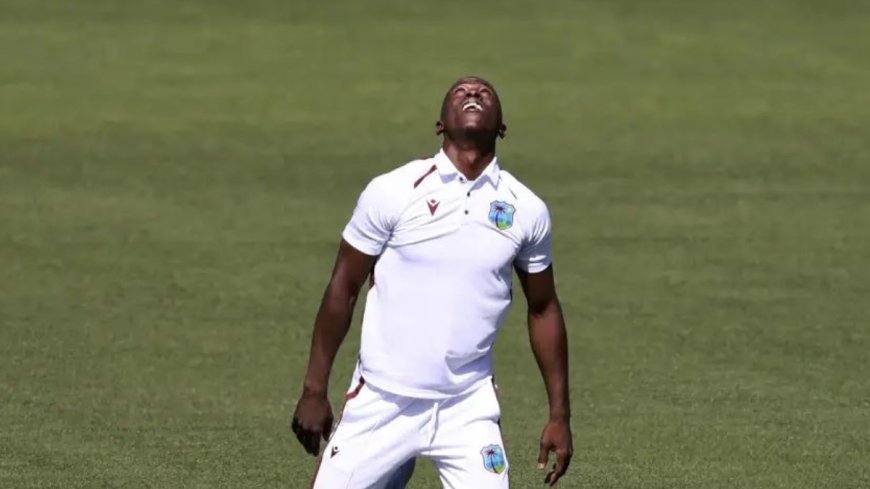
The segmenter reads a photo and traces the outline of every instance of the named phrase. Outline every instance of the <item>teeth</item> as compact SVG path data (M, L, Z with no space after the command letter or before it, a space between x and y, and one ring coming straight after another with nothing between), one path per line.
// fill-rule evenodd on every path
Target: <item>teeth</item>
M473 109L474 109L478 111L482 111L483 109L482 105L476 102L472 101L470 101L463 105L462 109L463 111L467 111Z

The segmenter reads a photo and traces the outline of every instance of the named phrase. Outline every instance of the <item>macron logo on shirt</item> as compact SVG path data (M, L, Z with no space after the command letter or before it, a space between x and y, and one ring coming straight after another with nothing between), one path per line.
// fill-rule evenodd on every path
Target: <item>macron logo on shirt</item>
M437 209L440 202L434 199L430 199L427 203L428 207L430 211L430 215L434 215L434 214Z

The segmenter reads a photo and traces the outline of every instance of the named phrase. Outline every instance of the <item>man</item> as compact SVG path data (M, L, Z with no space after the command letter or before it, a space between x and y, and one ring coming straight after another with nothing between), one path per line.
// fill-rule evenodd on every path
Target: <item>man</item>
M567 338L551 264L551 230L549 212L541 199L499 166L495 156L496 140L505 136L501 105L494 87L483 79L468 76L453 83L445 97L435 133L443 136L442 150L432 158L416 160L372 180L362 194L343 234L333 272L316 317L307 372L291 428L308 453L318 455L321 437L328 441L313 483L314 488L382 489L405 462L419 455L432 460L445 488L507 489L509 465L499 427L500 411L492 379L492 346L512 298L512 267L516 272L527 300L530 343L546 385L550 415L541 435L538 469L544 470L551 450L557 458L544 480L552 486L564 475L572 456L567 359ZM333 415L326 392L334 357L349 328L355 301L370 272L372 281L363 318L358 384L349 392L341 419L332 434Z

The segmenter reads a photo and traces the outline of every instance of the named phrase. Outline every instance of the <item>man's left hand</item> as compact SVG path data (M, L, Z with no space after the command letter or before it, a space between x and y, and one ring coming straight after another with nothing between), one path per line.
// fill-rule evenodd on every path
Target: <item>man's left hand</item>
M546 476L544 482L550 486L554 486L557 482L566 472L573 454L573 447L572 436L569 423L567 419L551 419L545 426L542 432L540 444L540 450L538 460L538 470L544 470L548 464L549 452L555 452L556 460L552 470Z

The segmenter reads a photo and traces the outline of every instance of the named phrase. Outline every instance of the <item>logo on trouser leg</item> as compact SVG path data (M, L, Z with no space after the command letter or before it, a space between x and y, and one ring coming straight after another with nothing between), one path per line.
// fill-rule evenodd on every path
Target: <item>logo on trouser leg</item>
M506 462L503 450L499 445L488 445L481 450L481 454L483 457L484 468L488 471L498 474L502 473L506 468Z

